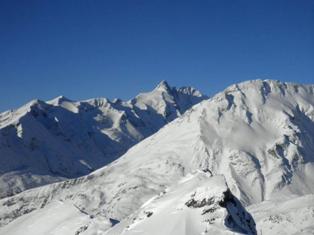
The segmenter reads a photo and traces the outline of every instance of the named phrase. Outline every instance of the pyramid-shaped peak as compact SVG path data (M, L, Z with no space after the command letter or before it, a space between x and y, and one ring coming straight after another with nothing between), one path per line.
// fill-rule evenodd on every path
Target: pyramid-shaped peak
M34 99L28 102L28 103L21 107L22 109L26 107L27 108L31 108L36 107L42 105L43 105L47 104L43 101L39 99Z
M66 97L62 95L59 96L47 102L48 103L54 105L59 105L64 102L72 102L72 100L71 100Z
M72 101L66 97L62 95L59 96L54 99L57 100L61 102L66 101Z
M157 85L156 89L161 90L170 91L171 89L171 88L168 83L167 81L163 80Z

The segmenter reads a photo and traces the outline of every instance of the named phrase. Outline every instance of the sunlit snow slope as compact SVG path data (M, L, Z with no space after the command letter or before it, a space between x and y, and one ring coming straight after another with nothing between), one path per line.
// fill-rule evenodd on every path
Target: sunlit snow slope
M0 113L0 198L17 193L26 189L67 178L72 178L84 175L109 163L121 155L130 147L158 130L167 123L184 113L188 108L206 98L193 88L185 87L178 89L172 88L163 80L153 91L141 94L129 101L122 101L118 99L113 101L103 98L94 99L83 101L71 101L62 96L47 102L35 100L16 110Z
M195 106L182 116L165 126L155 134L129 149L121 158L87 176L26 191L14 196L0 200L0 222L3 227L0 234L14 233L19 226L12 226L20 223L23 219L44 211L53 203L60 201L67 206L71 205L91 217L85 223L83 234L96 234L100 231L115 234L116 231L127 234L158 234L158 223L164 223L165 234L174 234L171 226L178 226L178 230L186 234L193 234L185 231L196 231L204 234L208 231L243 233L276 234L282 230L287 234L312 234L314 220L314 86L285 83L269 80L263 81L257 80L234 85L210 99ZM186 203L185 196L195 196L202 201L212 197L221 199L222 192L230 191L235 204L236 210L231 210L218 203L217 208L210 214L202 215L204 208L193 210ZM205 182L197 176L201 172L205 172L208 178ZM167 213L180 214L173 221ZM216 222L206 221L211 216L215 217ZM74 232L79 231L83 225L81 223ZM32 222L27 222L20 226L28 226ZM248 224L238 222L248 219ZM233 214L233 220L226 219ZM200 220L189 219L195 216ZM177 206L183 210L176 211ZM232 220L234 226L229 226Z

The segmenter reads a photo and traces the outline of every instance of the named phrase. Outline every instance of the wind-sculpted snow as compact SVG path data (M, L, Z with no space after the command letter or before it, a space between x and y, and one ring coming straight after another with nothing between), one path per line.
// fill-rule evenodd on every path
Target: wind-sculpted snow
M121 155L130 147L158 130L167 123L184 113L189 107L207 98L192 88L171 88L164 80L151 92L141 94L127 102L117 99L113 101L103 98L75 102L63 97L59 97L53 100L46 102L35 100L14 111L10 111L0 114L0 198L17 193L26 189L70 178L82 176L111 162Z
M146 201L183 181L190 175L194 175L200 171L206 172L210 175L223 175L236 206L247 207L256 223L257 234L264 228L259 225L265 223L264 219L282 213L290 217L304 213L304 221L287 234L295 234L310 230L314 220L314 216L312 212L314 187L314 86L285 83L269 80L265 81L257 80L234 85L210 99L200 103L150 137L131 148L119 159L87 176L26 191L12 197L0 200L0 223L4 225L21 216L31 215L57 201L61 201L72 205L92 217L86 224L89 228L83 234L89 231L106 231L111 221L122 221L115 225L125 229L124 222L137 213ZM276 211L277 202L282 199L292 202L306 196L302 203L302 210L297 212L286 204L287 211ZM198 206L206 206L208 201L203 202L195 198L196 203L186 200L183 204L192 210L194 204L198 214ZM268 224L266 230L270 234L275 234L280 226L285 226L288 219L281 219L272 233L273 224ZM224 227L218 228L239 233L245 233L240 229L232 230L227 222ZM270 205L265 213L261 211L266 202ZM148 213L148 221L154 218L154 214ZM290 218L291 224L301 222ZM204 229L204 225L196 229ZM145 234L151 234L150 230Z

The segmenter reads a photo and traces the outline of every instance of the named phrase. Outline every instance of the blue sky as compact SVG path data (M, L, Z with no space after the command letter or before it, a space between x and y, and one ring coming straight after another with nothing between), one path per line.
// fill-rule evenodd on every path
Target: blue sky
M173 86L191 85L210 95L223 89L229 85L241 81L260 78L305 83L314 83L314 0L228 0L178 1L117 0L113 1L101 0L1 0L0 5L0 111L17 107L34 98L46 100L62 94L72 99L84 99L94 97L120 97L127 100L141 91L151 90L160 80L166 80Z

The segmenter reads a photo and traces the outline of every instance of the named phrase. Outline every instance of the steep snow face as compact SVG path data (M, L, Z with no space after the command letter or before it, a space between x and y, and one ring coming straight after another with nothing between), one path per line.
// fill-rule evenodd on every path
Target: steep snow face
M231 86L211 99L197 105L150 137L142 141L130 149L120 158L107 166L96 171L88 176L26 191L13 197L0 200L0 223L4 225L22 215L29 213L33 214L42 207L46 207L57 200L65 201L94 217L103 221L117 220L122 221L135 212L150 198L171 187L185 177L201 170L214 175L224 175L227 184L232 194L245 206L260 203L267 200L276 205L275 201L279 198L287 200L314 193L314 159L313 155L314 129L314 86L300 85L267 80L263 81L257 80ZM309 222L313 222L314 218L310 210L304 210ZM276 214L276 209L269 207L269 215ZM259 215L258 211L251 214ZM308 200L304 204L310 205ZM286 213L293 213L292 209Z
M47 102L35 100L14 111L8 111L0 114L0 198L17 193L29 188L66 179L85 175L111 162L121 155L130 147L158 130L166 124L182 114L193 105L207 98L192 88L172 88L164 80L152 92L144 93L129 101L122 101L118 99L111 101L101 98L75 102L61 96Z

